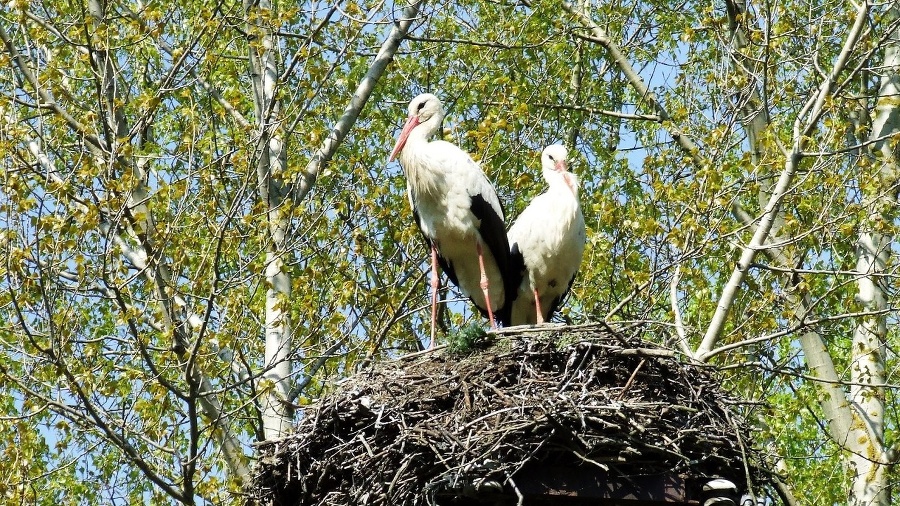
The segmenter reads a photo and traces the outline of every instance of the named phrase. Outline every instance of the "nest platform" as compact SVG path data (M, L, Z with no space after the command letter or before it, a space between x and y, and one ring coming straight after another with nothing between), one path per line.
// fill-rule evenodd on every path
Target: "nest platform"
M641 339L642 328L615 330L604 324L487 335L488 342L464 354L441 350L378 363L340 383L332 393L306 410L292 437L261 443L248 503L279 506L446 505L704 505L705 485L718 478L736 484L735 504L740 504L739 496L768 497L767 504L775 504L771 476L753 445L751 428L739 415L739 402L724 393L712 369L683 362L674 352Z

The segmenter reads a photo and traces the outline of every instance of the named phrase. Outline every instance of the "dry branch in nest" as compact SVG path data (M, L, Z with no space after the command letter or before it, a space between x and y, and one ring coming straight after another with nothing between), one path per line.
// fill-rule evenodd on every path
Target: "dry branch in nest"
M733 412L733 401L723 394L716 379L704 368L683 363L670 351L643 341L632 331L626 336L601 325L573 329L559 328L535 335L495 337L495 344L463 356L443 351L382 363L343 382L335 392L307 411L294 436L262 444L250 503L286 505L335 505L552 504L538 499L555 496L553 504L580 504L578 498L594 495L592 504L626 504L596 500L624 493L637 497L656 486L671 504L695 504L703 483L714 477L728 478L745 491L759 493L768 483L757 453L750 447L748 426ZM575 343L560 347L559 341Z

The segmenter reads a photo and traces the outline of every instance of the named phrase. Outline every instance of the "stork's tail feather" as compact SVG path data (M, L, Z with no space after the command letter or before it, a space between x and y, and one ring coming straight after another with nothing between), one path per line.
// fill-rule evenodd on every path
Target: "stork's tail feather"
M510 326L512 318L512 308L514 303L518 296L520 286L525 276L526 270L523 256L518 246L518 243L512 243L506 267L503 272L503 279L505 294L504 304L496 311L495 316L501 326Z

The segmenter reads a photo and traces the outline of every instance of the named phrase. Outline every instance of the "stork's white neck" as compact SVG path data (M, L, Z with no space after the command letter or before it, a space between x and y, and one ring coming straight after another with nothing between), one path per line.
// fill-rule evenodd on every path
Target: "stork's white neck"
M544 177L548 184L550 192L561 192L573 196L576 201L579 199L579 184L578 177L574 174L567 171L563 172L552 169L545 169L543 172Z
M426 121L421 123L410 132L404 148L400 153L398 157L406 173L407 182L411 190L421 198L428 194L436 196L440 194L444 168L435 160L435 149L444 142L430 140L438 130L442 118L438 115L434 115Z
M428 143L431 139L438 131L443 118L440 114L436 114L422 122L410 132L409 140L411 141L415 140L419 142Z
M403 150L400 152L399 157L402 165L407 168L417 167L423 161L422 158L427 155L428 147L430 140L438 130L442 117L436 114L432 116L427 120L419 124L414 128L410 132Z

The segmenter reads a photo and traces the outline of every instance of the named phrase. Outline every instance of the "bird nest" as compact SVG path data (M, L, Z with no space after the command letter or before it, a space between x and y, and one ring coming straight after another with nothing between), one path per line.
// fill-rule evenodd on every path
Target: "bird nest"
M724 394L709 368L683 363L672 351L641 340L637 328L621 333L601 324L514 335L490 335L491 343L464 354L440 350L381 363L344 381L334 392L306 411L293 436L260 444L249 504L302 505L563 504L623 504L623 498L673 504L697 504L703 484L716 477L730 480L746 493L759 494L770 485L758 454L751 446L749 428L737 413L735 401Z

